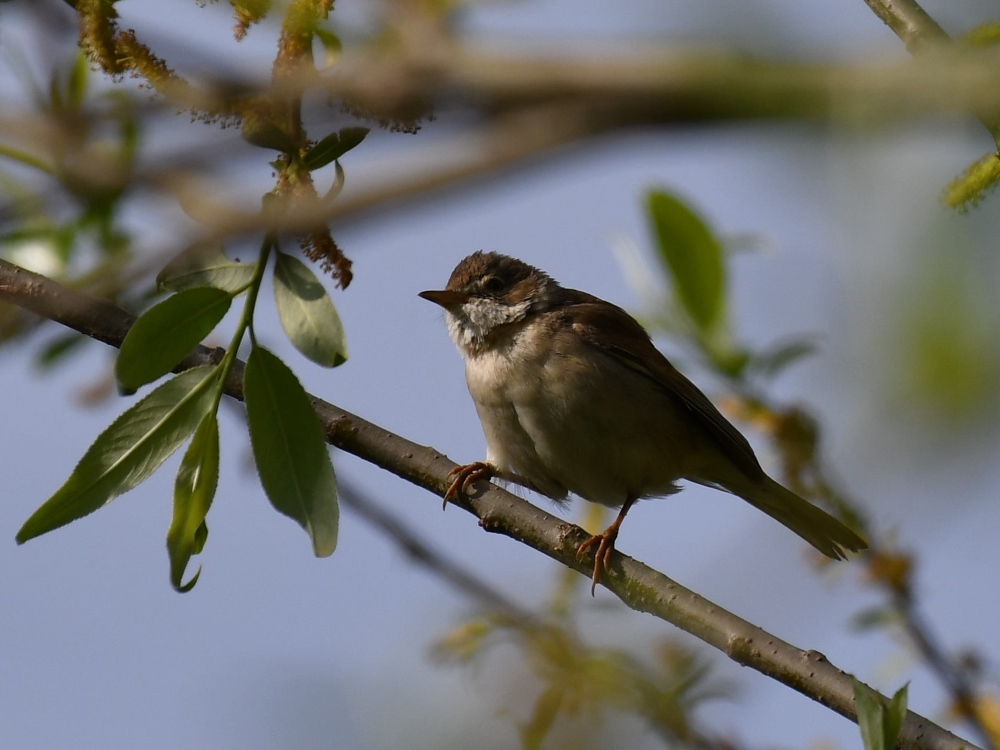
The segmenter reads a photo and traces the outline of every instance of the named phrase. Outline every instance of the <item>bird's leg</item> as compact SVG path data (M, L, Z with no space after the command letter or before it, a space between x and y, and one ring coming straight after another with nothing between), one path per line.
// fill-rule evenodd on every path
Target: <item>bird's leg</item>
M596 544L595 560L592 578L592 596L595 595L596 585L599 583L602 571L606 571L610 564L611 557L620 527L627 513L637 498L630 495L626 499L617 517L604 532L594 535L579 546L577 552L577 559L580 560L588 549Z
M446 478L450 484L444 496L443 508L447 508L448 501L457 498L460 492L468 494L469 487L477 481L491 479L496 473L496 468L486 462L479 461L470 464L458 466L449 473Z

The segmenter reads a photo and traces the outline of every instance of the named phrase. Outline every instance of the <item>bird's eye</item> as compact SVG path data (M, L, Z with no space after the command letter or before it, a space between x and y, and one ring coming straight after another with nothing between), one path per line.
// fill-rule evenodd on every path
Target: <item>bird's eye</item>
M489 293L497 293L503 290L504 286L502 279L496 276L487 276L482 283L482 289Z

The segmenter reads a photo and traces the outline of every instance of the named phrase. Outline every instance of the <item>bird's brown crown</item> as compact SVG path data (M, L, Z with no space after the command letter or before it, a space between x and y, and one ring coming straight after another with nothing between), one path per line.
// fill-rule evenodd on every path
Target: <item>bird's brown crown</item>
M451 274L447 286L450 291L463 292L474 296L497 297L510 295L517 299L532 296L551 282L550 277L543 271L515 258L494 252L477 251L460 261ZM511 295L515 290L521 293Z

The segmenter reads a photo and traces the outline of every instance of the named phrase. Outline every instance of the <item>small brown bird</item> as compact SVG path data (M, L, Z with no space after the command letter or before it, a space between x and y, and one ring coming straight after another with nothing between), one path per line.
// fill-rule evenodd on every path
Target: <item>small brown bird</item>
M796 533L824 554L837 560L868 546L860 536L833 517L775 482L764 473L748 442L699 389L673 367L653 345L644 328L621 308L584 292L564 288L542 271L510 256L479 251L463 259L454 270L445 290L420 292L420 296L445 308L449 333L465 360L468 386L485 433L487 458L453 470L445 502L478 480L495 477L525 486L562 503L570 491L589 501L621 509L614 523L579 546L578 559L596 544L592 592L609 564L621 523L637 499L675 494L679 478L734 493Z

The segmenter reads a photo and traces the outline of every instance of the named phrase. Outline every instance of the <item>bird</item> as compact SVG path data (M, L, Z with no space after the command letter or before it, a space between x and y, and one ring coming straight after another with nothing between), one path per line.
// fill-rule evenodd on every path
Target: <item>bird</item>
M646 329L622 308L590 294L561 286L544 271L503 253L478 251L458 262L444 290L420 291L419 296L443 308L449 334L464 359L467 385L483 429L487 448L485 460L456 467L448 476L445 505L479 481L495 478L518 484L564 505L571 493L593 503L621 510L606 530L587 539L576 550L579 561L595 546L591 594L608 570L622 522L637 500L673 495L681 479L736 494L792 531L825 555L838 560L868 547L864 539L837 519L767 476L746 439L720 412L711 401L654 346Z

